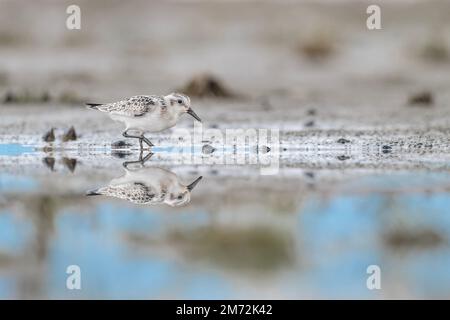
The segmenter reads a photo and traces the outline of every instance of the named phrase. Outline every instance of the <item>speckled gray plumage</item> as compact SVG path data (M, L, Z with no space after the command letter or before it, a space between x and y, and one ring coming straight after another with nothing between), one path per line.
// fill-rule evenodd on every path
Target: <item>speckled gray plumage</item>
M142 183L126 183L118 185L114 185L101 188L95 191L98 193L106 196L110 196L126 200L138 204L145 204L149 203L154 199L155 195L155 191L150 188L146 185Z
M136 117L142 116L153 111L157 105L161 106L165 106L164 96L148 95L138 95L127 99L112 103L104 104L94 107L100 111L123 116Z

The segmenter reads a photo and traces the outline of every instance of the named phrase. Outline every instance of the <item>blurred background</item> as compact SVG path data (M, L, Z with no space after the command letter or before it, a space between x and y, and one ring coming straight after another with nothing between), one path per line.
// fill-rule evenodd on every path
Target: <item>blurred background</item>
M139 1L24 1L0 0L0 299L48 298L229 299L362 298L450 298L450 195L450 2L445 0L347 1ZM188 94L205 128L267 128L280 130L280 172L273 176L261 176L257 167L250 165L179 164L169 148L156 152L147 165L166 168L186 184L202 174L204 178L192 193L190 202L182 207L139 205L109 197L85 197L85 191L106 184L123 173L122 162L139 157L134 147L122 154L113 152L110 145L121 139L122 127L102 115L85 109L84 102L109 102L139 94L167 94L176 90ZM82 290L66 289L66 267L79 264L82 274ZM381 30L366 29L367 8L371 3L381 6ZM81 8L81 30L66 29L67 7L74 4ZM381 267L381 290L369 290L366 286L368 265ZM222 146L212 139L201 152L204 159L211 159ZM151 136L156 146L170 147L170 131ZM178 127L192 129L192 119L185 117Z

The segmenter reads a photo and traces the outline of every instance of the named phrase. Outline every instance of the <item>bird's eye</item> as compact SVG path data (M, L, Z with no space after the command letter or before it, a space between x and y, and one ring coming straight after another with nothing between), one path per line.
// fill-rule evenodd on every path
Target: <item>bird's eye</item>
M184 102L180 99L176 101L179 103L177 104L182 104Z
M180 200L184 197L181 195L180 195L176 198L179 200Z

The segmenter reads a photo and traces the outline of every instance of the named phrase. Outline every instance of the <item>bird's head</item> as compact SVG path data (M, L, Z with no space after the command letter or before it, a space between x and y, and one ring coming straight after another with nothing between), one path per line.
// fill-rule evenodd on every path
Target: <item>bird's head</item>
M168 105L180 115L184 113L188 113L189 114L193 117L200 122L201 122L201 120L196 114L191 107L191 105L190 98L186 95L179 93L172 93L164 97Z
M175 192L169 194L165 201L167 204L173 207L177 206L181 206L190 202L191 198L191 193L194 188L202 178L202 176L200 176L194 181L190 184L186 186L182 186L180 189Z

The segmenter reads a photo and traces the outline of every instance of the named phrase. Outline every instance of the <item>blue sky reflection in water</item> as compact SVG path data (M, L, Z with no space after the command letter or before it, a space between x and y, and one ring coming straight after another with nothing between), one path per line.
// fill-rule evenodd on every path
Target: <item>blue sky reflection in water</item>
M26 146L19 144L12 143L10 144L0 144L0 156L14 156L21 155L21 154L33 152L34 148L30 146Z
M7 266L15 261L27 261L43 267L45 274L36 272L36 277L43 277L37 294L46 298L244 298L250 294L255 297L277 297L294 298L315 297L338 298L373 298L405 296L420 297L442 297L450 295L450 251L448 247L450 196L445 192L431 193L416 192L395 194L380 192L371 193L340 193L328 195L313 193L293 211L285 213L292 225L285 229L277 225L279 216L270 213L263 223L267 229L286 232L293 246L292 257L276 267L260 270L250 270L249 266L224 262L218 251L213 253L204 244L197 250L176 242L177 237L186 236L186 241L209 229L220 232L233 232L241 228L238 222L223 222L208 203L193 208L188 206L175 212L160 206L137 206L123 201L100 198L80 210L73 206L60 206L53 213L43 238L38 229L43 227L32 217L7 210L0 211L0 257L4 272L0 272L0 294L2 298L9 298L21 292L16 288L26 280L19 270L10 270ZM80 265L82 272L82 291L70 291L65 288L65 268L72 264ZM371 264L381 265L383 291L371 291L366 288L366 267ZM422 244L420 239L414 239L415 232L422 229L431 230L439 235L438 241ZM46 253L40 258L27 257L27 252L35 250L35 241L43 241ZM413 243L407 244L395 235L406 230L414 235L406 235ZM233 242L239 252L238 246L247 247L246 237ZM249 202L236 205L248 211L256 204ZM213 250L219 250L229 242L215 239L217 243ZM366 185L378 179L369 178L361 184ZM403 182L408 184L408 175L403 175ZM30 190L25 183L22 190ZM240 257L231 255L232 260ZM255 221L255 227L262 222ZM260 212L262 217L268 212Z

